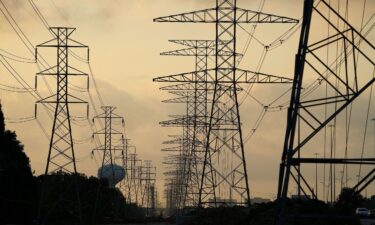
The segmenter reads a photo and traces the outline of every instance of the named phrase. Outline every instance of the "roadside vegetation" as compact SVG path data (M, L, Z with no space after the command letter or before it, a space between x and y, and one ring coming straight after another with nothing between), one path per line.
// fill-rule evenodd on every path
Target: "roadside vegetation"
M44 175L38 176L34 176L31 168L29 159L24 151L24 146L17 140L17 136L15 132L7 130L5 126L3 113L0 104L0 211L0 224L33 224L38 217L39 205L43 185L47 186L49 191L45 192L43 198L43 207L40 209L46 219L42 223L49 224L66 224L73 225L75 221L79 221L78 216L74 211L76 211L76 198L77 190L73 184L77 183L82 207L82 219L85 224L99 223L114 222L136 222L146 220L144 210L133 204L127 204L123 196L117 189L109 188L107 180L100 180L95 177L88 177L82 174L74 175L60 172L53 174L47 176L49 182L44 183L46 178ZM63 199L61 193L65 193Z

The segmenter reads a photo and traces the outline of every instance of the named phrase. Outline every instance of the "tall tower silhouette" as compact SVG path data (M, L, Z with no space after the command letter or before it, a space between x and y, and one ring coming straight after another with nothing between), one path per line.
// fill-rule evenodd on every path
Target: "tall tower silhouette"
M56 92L52 95L38 101L37 103L44 104L54 107L54 112L53 123L49 147L47 162L44 175L44 182L41 197L39 211L39 220L48 220L48 216L53 217L54 213L66 212L70 210L78 220L82 220L81 206L77 180L74 181L73 184L69 185L68 190L52 190L48 183L53 180L48 175L53 174L58 177L52 181L65 182L58 179L65 173L77 175L77 171L75 153L73 141L70 110L69 106L72 104L87 104L87 102L69 93L69 78L76 76L87 76L87 74L69 65L69 55L73 48L83 48L88 49L88 46L82 44L70 38L76 28L60 27L51 27L50 30L55 37L51 40L43 43L37 46L35 55L38 60L38 49L43 48L57 48L57 64L36 74L38 76L54 76L56 79ZM70 209L66 208L62 208L64 204L59 204L60 201L71 201ZM68 192L75 191L75 199L68 199ZM55 198L54 208L45 201L47 199L50 201Z
M294 19L238 8L236 0L217 0L215 8L207 9L157 18L153 21L160 22L205 23L215 24L216 32L215 68L211 69L157 78L153 80L181 83L188 82L198 82L199 77L203 74L207 74L206 82L214 84L213 99L208 111L209 118L204 160L199 193L199 206L210 206L217 207L221 205L237 205L250 206L250 195L243 141L238 99L237 100L238 85L246 83L291 83L290 79L238 69L236 49L237 45L237 24L242 23L297 23ZM225 166L219 165L224 163Z

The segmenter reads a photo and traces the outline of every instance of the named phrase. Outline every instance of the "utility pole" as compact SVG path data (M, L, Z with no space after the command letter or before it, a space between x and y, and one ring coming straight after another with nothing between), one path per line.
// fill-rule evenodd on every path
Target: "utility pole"
M318 199L318 164L316 160L315 164L315 191L316 199ZM317 160L319 153L314 153L316 159Z
M78 177L72 131L70 108L70 104L86 104L88 108L87 102L70 94L69 91L70 78L74 76L84 76L88 77L87 74L69 65L69 57L71 49L80 48L87 49L89 47L70 38L76 28L61 27L51 27L50 30L55 38L36 46L36 60L38 60L38 49L43 48L56 48L57 52L56 56L57 64L52 67L37 73L36 82L36 89L37 85L38 76L52 76L56 78L56 89L55 93L38 101L37 104L49 104L54 107L54 115L46 167L44 174L43 184L38 214L38 222L43 223L48 221L48 216L58 212L73 212L74 216L76 220L82 222L82 218L81 205L79 193ZM69 190L51 190L50 185L50 175L58 176L59 182L63 182L62 176L66 173L75 176L73 184L67 187ZM59 202L63 200L73 202L68 208L63 209L64 205ZM63 195L70 191L75 192L75 199L69 199L69 197ZM51 201L50 197L57 193L59 197L52 201L57 201L53 203L45 201ZM59 189L64 188L60 185L56 184ZM37 105L34 107L37 115Z
M237 7L237 0L217 0L216 8L207 9L198 11L157 18L153 21L160 22L205 23L216 24L215 64L215 68L210 70L192 72L156 78L154 81L161 82L174 82L178 83L193 82L200 82L198 77L203 74L207 74L206 82L214 84L213 98L208 115L209 120L206 141L204 161L201 178L199 193L199 207L207 206L234 205L250 206L250 194L242 134L241 121L239 111L239 105L237 97L237 86L241 83L291 83L291 80L287 78L266 75L238 69L236 52L237 42L237 24L242 23L296 23L298 20L242 9ZM230 155L227 159L229 164L234 166L228 171L223 171L217 163L217 158L219 153L223 155ZM226 191L221 192L219 190L231 190L232 200ZM223 109L223 101L227 106L226 110ZM228 52L233 54L222 54Z
M330 203L333 204L334 198L334 189L335 185L334 185L336 181L335 182L334 173L333 164L330 164L330 168L329 169L330 173L329 177L330 181L329 180L330 194ZM332 160L334 157L334 147L335 149L334 142L334 132L335 126L332 124L328 126L330 129L330 159Z

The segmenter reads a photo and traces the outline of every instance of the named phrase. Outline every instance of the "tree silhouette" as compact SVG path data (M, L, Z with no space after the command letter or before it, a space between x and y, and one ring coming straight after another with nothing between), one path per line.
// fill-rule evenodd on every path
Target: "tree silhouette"
M345 213L352 214L356 211L354 210L359 207L364 203L365 199L361 194L357 193L353 190L349 188L343 188L342 191L339 196L335 205L335 209L340 212Z
M0 215L0 223L28 222L33 217L35 202L35 184L30 165L29 159L24 152L24 147L17 139L16 133L5 129L4 115L2 111L2 107L0 103L0 185L0 207L2 211Z
M37 218L37 211L39 204L43 181L45 174L34 178L30 165L30 161L24 151L24 147L18 139L16 133L5 128L4 114L0 103L0 224L29 224ZM55 191L48 195L44 196L45 200L43 208L51 209L49 216L49 220L50 224L74 224L70 222L76 220L75 215L71 213L74 206L71 200L74 199L75 191L70 187L74 179L79 179L80 186L79 190L83 209L83 218L85 222L92 220L94 208L96 201L97 192L100 192L101 197L97 203L97 215L95 215L95 222L102 221L106 218L116 218L120 220L131 220L138 221L144 219L144 211L137 206L132 204L127 204L122 194L116 189L109 187L107 180L93 177L88 177L79 173L78 178L74 175L65 173L61 171L53 174L47 175L50 179L49 188ZM64 199L58 199L62 190L67 192Z

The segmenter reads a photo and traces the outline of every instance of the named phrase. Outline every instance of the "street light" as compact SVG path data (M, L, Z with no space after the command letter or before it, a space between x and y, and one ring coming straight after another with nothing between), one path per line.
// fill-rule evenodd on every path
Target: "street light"
M315 175L315 191L316 199L318 199L318 168L317 159L319 154L318 153L314 153L316 161L315 164L316 168Z
M328 190L330 185L329 184L325 184L325 182L321 181L320 183L322 184L323 188L323 195L326 191L327 190ZM325 199L323 196L323 201L327 202L328 204L328 196L329 198L328 192Z

